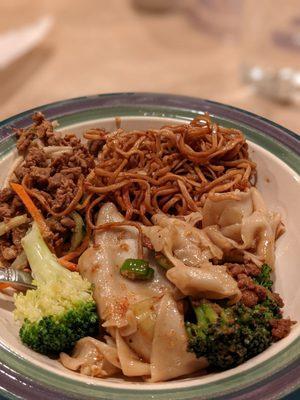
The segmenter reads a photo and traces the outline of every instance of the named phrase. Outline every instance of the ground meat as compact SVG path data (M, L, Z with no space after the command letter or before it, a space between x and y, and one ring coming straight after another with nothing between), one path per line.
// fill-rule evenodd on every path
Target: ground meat
M267 297L267 290L262 286L255 283L252 277L259 275L260 271L259 267L252 263L241 264L235 263L226 263L227 270L236 281L237 281L239 289L241 290L242 294L241 302L245 305L249 307L253 307L259 302L264 301Z
M65 210L72 201L78 191L78 180L88 175L94 166L94 158L84 143L73 134L64 134L54 131L54 125L45 119L42 113L35 113L33 117L33 125L27 128L15 130L18 137L17 148L24 157L24 161L15 169L15 180L20 183L26 178L26 184L31 189L37 190L44 198L51 210L58 212ZM36 204L43 214L49 226L49 232L47 239L50 246L56 250L70 245L69 242L75 222L67 216L61 219L54 218L48 214L47 207L43 208L37 199L32 199ZM24 206L16 194L9 189L3 189L0 193L0 220L6 220L17 215L26 213ZM0 247L0 260L5 262L21 251L20 241L27 231L26 225L13 231L1 239L5 239ZM61 153L49 153L43 149L48 146L68 146L69 151Z
M244 289L254 290L256 285L255 284L252 279L245 274L239 274L236 278L237 280L239 289L243 290Z
M280 340L285 337L289 334L291 330L291 326L295 323L289 319L272 319L270 322L272 329L272 335L275 341L276 341Z
M277 303L280 308L284 307L284 303L281 297L278 293L274 292L272 292L272 297L276 303Z
M4 203L0 205L0 219L3 220L6 218L10 218L12 215L12 210L11 206L7 203Z
M52 193L51 207L55 211L59 211L65 209L67 205L71 203L78 189L77 182L68 176L63 175L62 173L54 174L54 177L49 179L49 183L48 188Z
M44 151L40 148L33 145L29 147L25 160L25 162L21 163L14 171L17 178L20 182L21 182L25 175L27 175L27 174L31 176L32 170L34 171L34 167L38 167L39 169L46 168L48 165L47 161L47 157Z
M4 259L8 261L13 260L17 257L18 253L18 252L15 246L10 246L10 245L6 247L4 246L2 246L1 251L1 253Z
M55 173L55 175L51 176L48 180L48 189L51 191L55 190L61 186L64 182L63 181L65 177L64 176L62 173Z
M62 224L59 220L54 218L55 217L49 217L47 220L47 224L48 226L54 234L57 233L62 233L62 234L66 233L67 229L67 227Z
M255 289L255 292L258 297L259 301L264 301L267 297L267 292L266 288L260 285L256 285L254 291Z
M82 172L81 167L68 167L61 170L62 175L63 174L66 174L73 179L76 177L79 177Z
M9 218L12 216L13 210L11 206L11 203L14 197L14 194L12 190L7 188L5 188L0 191L0 220L6 220L4 219Z
M12 217L23 214L27 214L25 208L23 204L15 193L10 190L11 189L4 189L0 190L0 221L6 221Z
M74 153L77 157L81 153L82 153L79 157L81 162L84 164L84 157L82 157L83 153L86 155L88 160L87 163L94 162L92 157L88 150L87 146L83 145L80 139L73 134L72 133L64 135L62 133L54 131L53 122L47 121L41 112L33 114L33 120L34 124L26 129L16 129L16 135L18 136L17 147L20 153L24 153L28 152L31 148L33 143L35 145L37 142L45 146L69 146L75 149Z
M21 253L21 252L23 249L21 245L21 239L25 236L29 226L28 224L24 224L20 226L15 228L11 231L12 241L16 249L18 254Z
M26 164L28 168L36 166L41 167L46 167L48 164L47 160L47 156L43 149L35 146L31 146L26 157Z
M227 270L231 275L232 277L236 279L239 274L243 274L245 272L245 268L244 265L235 263L226 263L226 264Z
M18 136L17 147L20 153L26 152L36 138L40 139L45 145L49 136L53 135L53 126L51 122L45 119L42 113L38 112L33 115L33 120L34 124L26 129L16 129L16 135Z
M30 176L33 182L34 182L34 186L41 187L43 188L48 186L49 180L50 175L51 171L50 167L37 167L35 166L31 168L30 172Z
M26 209L23 203L18 196L19 195L14 194L13 198L11 202L11 206L14 211L13 212L14 215L21 214L22 212L22 214L26 213Z
M35 112L32 118L32 119L35 124L34 125L35 131L36 129L36 134L38 138L44 138L48 136L53 132L53 125L50 121L45 119L44 115L40 112Z
M33 118L34 126L18 132L19 138L18 142L21 146L26 147L25 161L16 169L15 174L20 183L26 175L28 186L32 189L38 189L40 194L43 196L51 209L56 212L61 212L71 203L78 190L78 180L82 175L87 176L90 171L94 166L94 158L89 152L87 146L82 143L80 139L73 134L62 135L61 133L55 132L51 123L45 120L41 113L36 113ZM65 152L59 155L47 155L42 146L49 146L47 145L67 146L73 151ZM28 139L29 138L33 144L22 145L23 141ZM6 208L1 213L8 212ZM40 141L37 144L36 140Z
M92 156L88 151L88 150L84 145L80 143L73 148L73 152L69 153L66 152L57 157L53 158L50 166L53 172L58 172L65 171L71 168L70 172L76 175L82 174L86 176L94 166L94 160Z
M75 225L74 221L69 217L56 218L52 217L47 217L47 224L51 231L52 235L50 239L51 243L55 249L57 255L60 256L69 250L70 243L70 239L72 235L73 231L72 231Z
M242 293L241 302L247 307L253 307L258 303L259 299L255 291L246 289L242 291Z
M245 264L245 273L250 276L255 277L259 275L261 271L259 267L253 263L249 263L251 262Z
M19 152L20 153L24 153L30 145L34 139L35 135L35 132L32 130L26 129L20 128L22 129L15 130L16 134L19 138L16 145Z
M237 275L242 274L242 273L252 277L258 276L260 273L260 268L254 264L249 262L250 263L241 263L243 264L235 263L227 263L223 264L226 265L228 272L236 279Z
M14 196L14 192L9 188L5 188L0 191L0 204L4 202L8 202L8 201L12 200L13 196Z
M61 143L62 134L59 132L53 132L51 135L50 132L47 136L47 141L49 146L59 146Z

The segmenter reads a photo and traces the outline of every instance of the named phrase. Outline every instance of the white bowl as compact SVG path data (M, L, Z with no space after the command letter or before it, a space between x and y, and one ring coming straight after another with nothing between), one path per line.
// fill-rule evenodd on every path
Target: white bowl
M275 290L280 293L285 302L285 314L295 320L300 322L300 292L297 287L300 276L298 261L300 257L300 216L298 201L300 197L299 170L299 153L295 147L291 150L287 138L298 141L284 129L250 114L210 102L174 96L153 95L137 94L135 99L129 94L126 100L123 95L115 95L73 100L69 102L62 102L40 108L46 115L59 121L62 130L71 131L80 136L87 127L103 127L110 130L115 128L114 116L121 115L123 128L134 129L155 128L167 123L174 123L189 120L197 113L208 110L222 124L240 128L247 134L250 147L250 156L257 163L258 177L258 187L262 193L269 209L280 212L286 228L286 233L277 241L276 256ZM0 359L3 364L0 368L0 384L14 396L20 395L25 398L51 398L56 391L60 392L59 398L113 399L152 398L161 399L170 398L174 399L209 398L222 399L227 393L233 398L245 399L250 392L257 398L275 398L294 389L298 382L298 376L292 377L287 373L292 367L294 372L300 370L299 356L300 352L299 345L300 327L297 323L288 337L274 344L263 353L240 366L228 371L198 377L179 379L170 382L150 384L114 378L100 379L83 376L63 368L59 362L40 355L23 346L18 338L18 327L12 318L12 304L4 299L0 299L0 324L1 338ZM0 153L4 153L0 161L0 186L4 182L8 172L17 156L7 122L3 122L0 132L4 138L0 144ZM18 126L25 126L29 124L30 111L9 121ZM271 127L281 132L286 145L275 139ZM38 390L40 397L27 397L29 385L33 385L33 391ZM281 370L281 381L275 376ZM181 104L181 109L175 106L176 101ZM261 124L265 124L264 131L261 131ZM6 374L10 368L10 377Z

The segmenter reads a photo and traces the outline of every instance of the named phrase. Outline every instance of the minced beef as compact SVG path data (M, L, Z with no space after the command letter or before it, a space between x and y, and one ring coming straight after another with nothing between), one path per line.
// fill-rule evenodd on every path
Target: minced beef
M3 220L7 218L9 218L13 215L11 206L7 203L4 203L0 205L0 219Z
M291 326L295 323L289 319L272 319L270 322L272 329L272 335L275 341L281 340L289 334L291 330Z
M243 289L242 292L241 302L247 307L253 307L258 304L259 299L257 295L254 290Z
M252 277L258 276L260 273L260 268L254 264L249 262L249 263L242 264L236 263L227 263L223 264L226 265L228 272L232 275L235 279L237 275L241 274L245 274Z
M36 113L33 118L35 124L26 130L22 130L18 133L19 137L18 143L22 143L26 138L30 137L32 144L27 144L26 148L25 161L17 169L15 173L17 178L21 182L26 175L26 182L29 183L30 188L39 189L39 194L43 196L51 209L55 212L61 212L71 203L78 190L78 179L82 176L86 176L94 166L94 158L89 152L87 146L82 143L80 139L73 134L69 134L63 135L59 132L54 132L52 124L44 119L44 116L40 113ZM41 145L41 143L45 146L68 146L71 151L67 151L62 153L54 154L48 156ZM33 141L38 138L40 143Z
M18 254L16 247L10 243L10 241L8 241L4 234L4 238L3 235L0 240L0 249L1 257L2 261L9 261L15 259Z
M86 177L94 166L94 158L84 143L73 134L64 134L54 131L54 125L44 117L42 113L35 113L33 117L33 125L27 128L16 130L17 139L17 148L24 158L23 162L17 166L14 172L14 181L20 183L24 182L30 189L38 191L39 195L43 196L50 209L58 213L66 209L75 197L79 187L78 183L82 178ZM69 242L75 224L72 218L65 216L61 218L55 218L49 214L46 207L39 203L38 199L32 197L33 201L42 212L47 222L49 229L46 239L51 246L60 253L66 241ZM21 239L26 233L28 225L24 225L13 230L0 239L0 261L5 265L19 254L22 249L20 243ZM0 222L5 221L17 215L28 213L19 198L9 187L0 191ZM68 146L68 151L52 151L56 149L45 150L48 146Z
M259 267L252 263L241 264L233 263L226 263L227 270L231 275L237 282L242 294L241 301L245 306L249 307L253 307L261 301L265 300L267 296L267 290L262 286L255 283L252 278L259 275L260 271Z
M23 214L26 214L26 210L19 198L12 190L8 188L3 188L5 189L0 190L0 221L5 221L11 218L12 217Z
M24 224L20 226L13 229L10 234L11 234L12 242L14 245L19 255L20 252L21 254L22 249L21 240L25 235L29 227L29 225L28 224Z
M272 296L273 300L277 303L280 308L284 307L284 303L281 297L278 293L274 292L272 292Z
M65 243L71 237L75 224L72 218L68 217L62 217L58 218L49 216L46 220L48 226L52 233L51 242L56 251L57 255L60 256L62 255L65 249Z
M55 211L60 211L67 207L65 206L69 204L70 204L74 197L78 189L77 182L72 179L69 177L62 174L60 174L60 185L58 186L51 185L51 183L49 180L49 189L51 190L55 189L54 194L52 198L51 204L51 208Z
M34 171L36 167L37 168L41 170L45 168L47 168L47 157L43 149L35 146L36 145L31 145L28 151L24 162L18 166L15 170L15 174L18 180L21 182L24 177L31 174L32 170Z
M254 282L250 277L245 274L238 274L236 278L235 279L237 280L239 289L243 290L244 289L251 290L255 289L255 285L256 286Z
M51 172L51 168L49 167L35 167L37 166L30 168L30 176L33 181L34 181L36 186L39 187L47 187L49 183L50 174Z
M35 112L32 118L34 123L34 124L26 129L21 128L16 130L16 134L18 138L17 143L17 148L20 153L25 153L31 145L34 140L38 139L42 141L42 143L47 144L48 137L53 135L53 124L49 121L45 119L43 114L39 112Z
M5 202L8 202L13 199L14 193L10 188L3 188L0 192L0 202L1 204Z

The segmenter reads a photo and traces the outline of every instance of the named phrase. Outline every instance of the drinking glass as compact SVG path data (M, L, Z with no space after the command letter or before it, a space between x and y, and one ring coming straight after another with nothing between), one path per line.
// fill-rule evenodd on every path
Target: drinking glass
M298 102L300 99L300 0L244 0L244 8L242 26L241 55L241 65L242 79L247 83L252 85L258 92L275 100L283 102Z

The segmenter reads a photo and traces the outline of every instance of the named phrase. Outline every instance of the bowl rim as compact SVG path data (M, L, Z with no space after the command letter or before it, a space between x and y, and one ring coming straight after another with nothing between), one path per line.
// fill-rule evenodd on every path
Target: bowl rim
M66 107L72 105L72 113L88 109L92 106L113 106L116 100L119 105L127 106L131 104L138 106L157 106L157 101L163 106L175 108L193 109L193 104L202 110L211 113L212 109L216 110L222 114L227 111L227 117L234 116L236 121L245 123L251 127L254 121L257 123L253 127L258 129L270 126L274 128L271 135L279 141L300 154L300 135L269 119L238 107L211 100L188 96L165 93L145 92L114 92L108 93L91 95L75 97L48 103L27 110L9 117L0 122L0 136L3 131L3 127L8 126L18 127L18 120L30 117L34 111L43 111L47 112L47 117L51 119L51 114L55 113L58 117L57 110L64 110L68 113ZM288 142L282 138L282 131L289 136ZM27 123L33 122L29 118ZM292 146L296 143L296 147Z
M252 129L260 131L291 150L295 155L300 156L300 136L293 132L265 118L245 110L213 101L185 96L160 93L134 92L84 96L50 103L25 111L0 122L0 143L11 136L11 129L28 126L31 122L31 116L34 111L43 111L47 118L58 118L86 111L97 108L101 109L119 107L128 109L132 106L139 115L153 116L144 112L147 107L160 111L163 118L165 110L174 112L173 118L176 118L176 110L180 112L185 110L191 113L198 114L206 111L213 115L223 118L233 119L236 123L248 126ZM286 348L281 353L283 368L279 371L273 370L271 377L277 380L276 388L268 373L260 383L261 387L253 384L242 393L239 389L233 393L228 391L231 399L242 399L251 393L257 397L266 399L266 387L273 399L291 392L300 386L300 358L286 360L284 355ZM61 399L67 399L74 398L74 394L70 397L69 392L59 393L53 384L54 378L49 374L48 387L39 375L36 382L32 376L26 376L19 370L17 361L5 365L5 359L0 360L0 383L3 388L0 392L5 396L9 393L9 397L20 394L24 395L25 391L20 392L20 383L26 388L27 398L34 399L30 394L30 388L42 395L45 399L49 399L56 395ZM162 399L167 398L172 394L172 398L185 399L201 395L195 391L201 390L201 386L175 390L177 390L177 395L170 389L158 389L157 395ZM113 396L109 398L124 398L126 390L104 388L103 394ZM128 390L128 398L138 398L142 396L148 398L146 391ZM8 353L18 359L19 363L26 362L9 350L0 343L0 351ZM300 339L291 343L288 347L291 354L296 353L297 343L300 344ZM217 395L213 399L224 398ZM153 398L153 390L149 397ZM87 399L92 398L87 394Z

